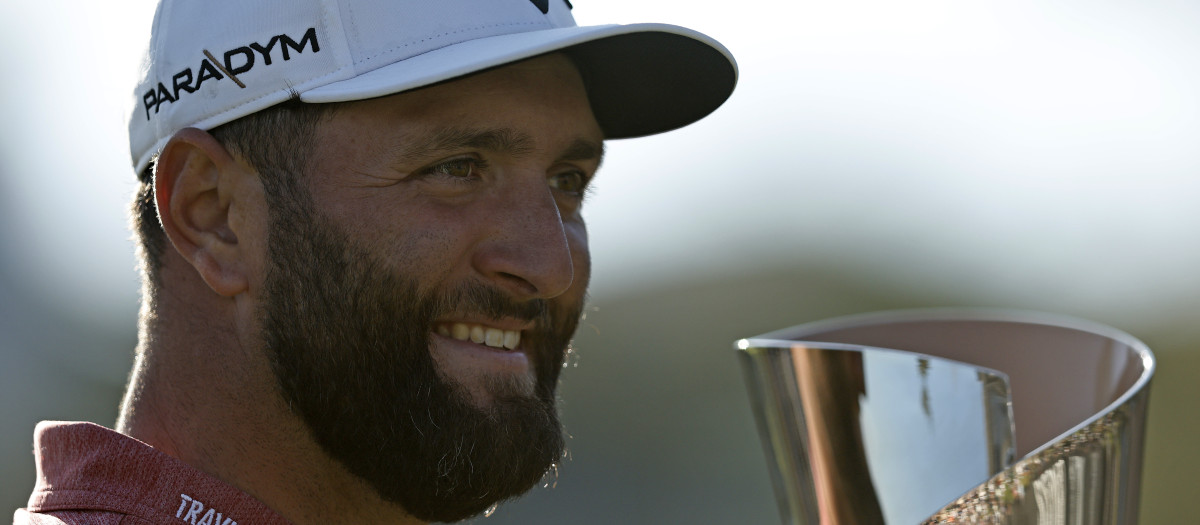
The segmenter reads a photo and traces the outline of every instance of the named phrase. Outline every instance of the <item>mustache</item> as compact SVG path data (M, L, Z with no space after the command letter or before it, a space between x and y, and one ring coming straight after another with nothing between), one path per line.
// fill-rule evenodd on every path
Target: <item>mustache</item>
M431 310L438 316L448 314L478 315L493 318L512 318L517 320L534 322L538 326L548 326L551 320L550 307L547 300L539 298L524 300L519 300L493 286L475 282L467 282L456 286L444 293L436 294Z

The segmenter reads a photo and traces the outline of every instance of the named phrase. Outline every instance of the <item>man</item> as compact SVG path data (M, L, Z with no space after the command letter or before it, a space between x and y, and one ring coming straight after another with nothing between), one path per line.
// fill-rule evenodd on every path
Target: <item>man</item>
M580 206L601 163L604 140L667 131L704 117L731 93L737 69L724 47L691 30L661 25L575 27L566 0L441 0L437 2L366 0L251 1L218 5L197 0L164 0L158 11L130 129L132 157L142 185L132 208L143 260L144 296L136 361L116 431L86 423L42 423L34 439L40 476L27 508L16 511L16 523L417 523L462 520L530 489L562 456L563 444L553 396L559 370L582 307L589 275L588 245Z

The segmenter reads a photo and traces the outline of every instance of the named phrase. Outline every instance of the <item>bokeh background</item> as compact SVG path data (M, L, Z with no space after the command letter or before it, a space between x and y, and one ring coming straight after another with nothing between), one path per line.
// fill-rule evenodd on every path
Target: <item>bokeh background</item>
M964 2L959 0L766 1L709 3L573 0L579 23L666 21L699 29L723 41L738 57L742 75L739 89L725 106L697 125L662 136L614 142L588 211L595 265L591 305L561 389L571 454L554 484L502 508L479 523L777 523L764 460L731 344L737 338L836 315L905 307L971 305L1026 308L1073 315L1113 325L1145 340L1157 353L1142 504L1142 523L1188 523L1195 519L1200 351L1200 37L1200 5L1183 1ZM134 186L125 135L132 87L153 11L151 0L0 2L0 106L5 122L0 131L0 511L22 506L33 483L32 429L39 419L89 420L112 426L133 346L138 284L124 211Z

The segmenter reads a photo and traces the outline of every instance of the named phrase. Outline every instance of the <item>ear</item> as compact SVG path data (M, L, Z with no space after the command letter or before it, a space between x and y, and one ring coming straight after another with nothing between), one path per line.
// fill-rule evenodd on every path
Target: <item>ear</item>
M232 297L246 290L248 283L246 254L230 221L231 202L237 195L238 177L246 176L247 169L233 158L224 147L205 131L193 128L186 128L176 133L162 151L155 168L155 198L163 228L178 253L193 266L210 288L221 296Z

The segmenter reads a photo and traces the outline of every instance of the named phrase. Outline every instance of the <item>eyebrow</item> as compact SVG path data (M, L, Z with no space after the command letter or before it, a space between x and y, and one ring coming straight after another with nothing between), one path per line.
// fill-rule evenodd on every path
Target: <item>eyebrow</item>
M583 161L595 159L598 167L602 163L605 151L603 142L597 142L579 138L574 140L562 154L559 160L570 161Z
M508 128L475 129L456 127L439 128L417 140L408 141L397 149L397 159L404 162L422 162L436 157L445 152L461 149L479 149L498 152L518 157L529 155L534 151L535 140L528 133ZM558 160L577 161L597 159L598 164L604 157L604 143L578 138L569 144Z

